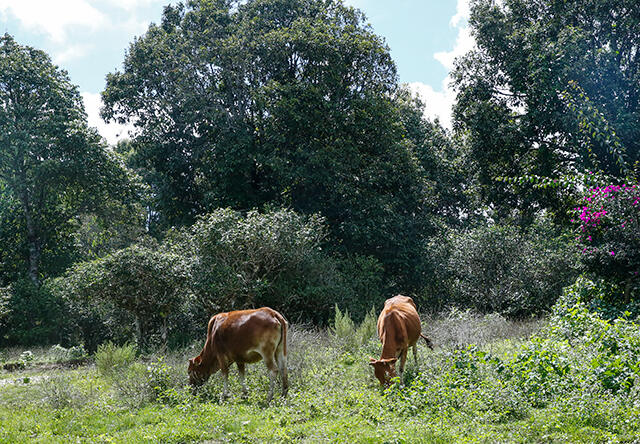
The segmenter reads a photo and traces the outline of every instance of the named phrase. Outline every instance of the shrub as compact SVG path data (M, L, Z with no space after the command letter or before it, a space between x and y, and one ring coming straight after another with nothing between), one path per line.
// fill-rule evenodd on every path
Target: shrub
M168 332L168 317L178 310L186 298L189 267L183 256L164 251L153 245L133 245L96 260L77 264L62 277L56 280L51 286L73 306L87 304L95 307L88 312L88 316L95 316L95 311L105 311L111 314L115 311L123 312L120 316L127 315L133 318L136 339L139 346L148 345L151 333L159 332L165 344Z
M451 301L458 306L472 308L482 312L497 312L505 315L521 317L545 312L549 309L562 292L562 288L574 280L577 274L577 254L569 235L555 229L549 221L541 219L526 231L507 225L480 226L459 234L452 234L451 251L448 261L448 273L451 284Z
M576 216L572 221L577 225L578 238L582 248L582 261L588 271L611 282L619 284L623 289L621 296L622 302L627 303L632 301L637 292L640 280L640 186L611 185L595 188L584 198L580 207L574 209Z
M51 347L49 354L54 361L59 362L67 361L72 360L78 360L86 357L87 355L83 345L74 346L68 349L58 344Z
M335 316L332 325L329 330L332 340L339 344L345 350L351 352L355 352L362 346L369 342L377 334L377 319L374 308L368 312L362 322L357 326L351 318L347 309L342 313L336 303L335 308Z
M99 373L108 378L115 379L123 374L131 365L135 359L137 350L135 345L131 344L127 344L122 346L118 346L111 342L99 346L95 354L95 362Z
M0 344L20 344L26 346L65 342L69 333L68 322L63 303L59 296L52 293L47 286L37 286L29 279L24 278L17 281L0 293L0 310L4 312L4 320L0 315Z
M29 365L34 362L35 358L33 352L29 350L28 350L21 352L20 358L19 360L25 365Z
M219 311L266 305L286 313L290 321L302 320L316 322L327 321L334 303L350 303L360 298L358 291L365 293L362 297L378 297L376 290L368 287L352 270L364 270L366 279L379 269L375 261L364 258L356 258L353 267L344 273L345 265L325 251L323 247L327 232L324 220L317 216L303 216L289 210L279 210L262 213L251 211L244 216L237 212L227 209L222 209L201 218L191 229L186 241L193 244L196 254L193 285L199 300L207 314ZM372 278L373 288L379 282ZM352 280L344 277L347 273Z
M597 287L585 279L579 279L576 284L568 288L555 306L549 325L537 336L533 337L507 366L508 372L536 406L543 405L557 398L581 391L600 390L603 396L616 396L627 397L640 379L640 330L638 325L626 319L605 320L597 313L591 312L581 298L582 294L593 292Z
M41 389L43 396L42 400L49 406L55 409L60 409L70 407L77 407L84 404L88 398L76 387L68 376L53 376L45 379L42 383Z

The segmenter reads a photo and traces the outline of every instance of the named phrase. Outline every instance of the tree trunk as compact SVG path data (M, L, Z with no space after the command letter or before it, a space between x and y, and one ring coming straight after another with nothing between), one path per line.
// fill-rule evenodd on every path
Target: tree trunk
M142 348L143 344L142 343L142 328L141 321L139 315L136 314L135 317L136 338L138 348Z
M41 243L39 234L33 219L29 198L25 189L20 194L20 200L23 206L27 230L27 238L29 250L28 263L29 266L28 271L29 277L36 286L40 287L39 270L41 251Z
M168 337L167 330L167 316L163 316L162 328L161 335L163 343L163 348L166 352L167 348L167 335Z
M628 278L626 281L624 292L624 300L626 304L630 303L631 291L632 278Z

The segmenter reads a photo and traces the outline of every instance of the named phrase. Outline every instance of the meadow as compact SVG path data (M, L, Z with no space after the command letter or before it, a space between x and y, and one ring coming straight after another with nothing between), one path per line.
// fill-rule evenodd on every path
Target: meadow
M4 363L27 359L24 369L0 372L0 442L361 442L636 442L640 437L640 388L636 382L640 335L631 321L607 322L577 305L564 304L547 320L510 321L498 315L478 315L468 311L454 311L436 318L423 316L423 329L438 345L433 353L421 343L417 367L410 357L403 385L398 381L387 389L381 389L366 361L380 352L380 344L372 335L373 317L356 326L344 315L338 317L332 330L293 325L290 332L288 365L291 385L288 397L266 402L268 378L262 363L248 366L249 397L242 399L236 371L230 372L231 398L221 402L222 378L214 376L196 393L187 386L186 360L199 352L201 342L177 350L139 353L134 346L104 345L88 360L66 366L61 347L31 350L31 356L16 348L3 351Z

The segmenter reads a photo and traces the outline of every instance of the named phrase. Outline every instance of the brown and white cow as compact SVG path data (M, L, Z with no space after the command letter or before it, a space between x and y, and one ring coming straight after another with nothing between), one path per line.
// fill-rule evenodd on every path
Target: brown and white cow
M271 377L268 400L272 399L276 377L279 370L282 380L282 395L286 395L288 387L288 381L286 364L287 344L287 322L281 314L270 308L264 307L259 309L236 311L216 314L209 320L207 338L202 351L198 356L189 360L188 372L190 384L195 387L204 384L212 374L220 370L223 376L224 382L222 397L226 398L228 389L228 375L229 367L235 362L238 368L243 393L246 397L247 389L245 383L245 364L264 360Z
M382 353L380 359L370 358L370 363L374 368L375 375L382 385L388 385L391 378L396 377L395 364L400 357L400 380L402 380L408 348L412 346L414 358L417 365L417 341L421 336L426 342L428 347L433 349L431 341L421 331L421 325L415 302L409 297L398 295L387 300L377 322L378 335L382 343Z

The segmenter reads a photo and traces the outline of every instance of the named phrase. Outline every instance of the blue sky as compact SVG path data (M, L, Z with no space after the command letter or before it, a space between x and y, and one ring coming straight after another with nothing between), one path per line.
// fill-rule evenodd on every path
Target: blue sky
M104 87L106 74L120 68L125 50L134 37L143 34L150 22L159 22L163 7L171 0L0 0L0 32L12 34L19 43L33 46L48 52L55 63L68 71L72 81L78 85L84 99L90 124L94 126L112 143L126 134L126 128L102 122L97 115L100 104L99 94ZM397 67L401 82L407 83L427 104L427 117L438 117L445 126L450 126L450 108L453 101L453 93L447 86L447 77L454 58L469 49L473 43L466 26L469 0L345 0L345 2L364 11L374 31L385 38Z

